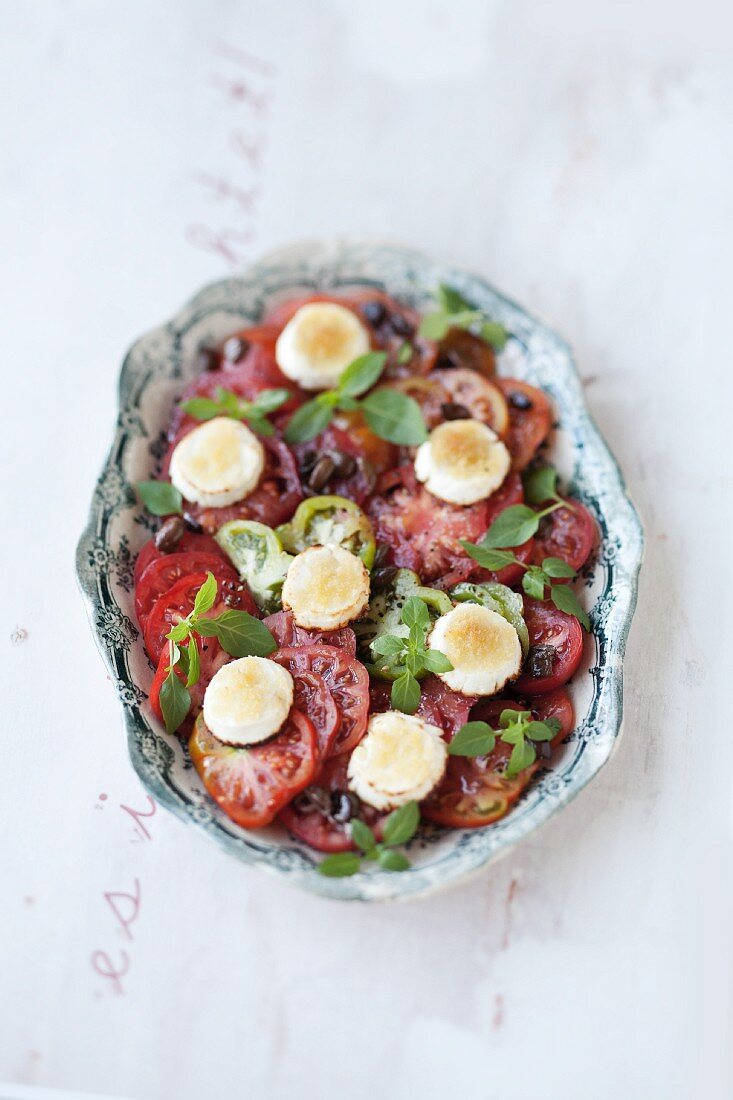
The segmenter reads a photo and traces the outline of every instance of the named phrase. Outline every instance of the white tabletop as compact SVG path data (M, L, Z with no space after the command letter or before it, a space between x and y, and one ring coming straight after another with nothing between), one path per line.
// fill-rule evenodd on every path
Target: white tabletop
M731 529L729 416L733 230L733 52L720 3L590 3L299 0L44 2L1 8L0 185L3 266L2 599L4 727L0 935L0 1078L9 1097L46 1095L32 1086L140 1100L222 1100L233 1096L371 1099L580 1100L722 1098L731 1096L731 697L713 671L726 639L731 585L722 552ZM233 861L193 831L151 805L128 761L118 705L94 646L73 576L73 551L113 425L118 364L131 341L169 316L196 288L292 238L337 232L390 236L479 271L563 331L576 348L592 410L619 460L646 524L647 548L640 602L628 649L625 738L604 772L567 810L476 880L431 899L403 906L346 906L307 896Z

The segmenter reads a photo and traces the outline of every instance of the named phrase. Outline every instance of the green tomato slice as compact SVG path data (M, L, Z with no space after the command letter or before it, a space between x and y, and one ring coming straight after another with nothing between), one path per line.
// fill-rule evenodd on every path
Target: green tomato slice
M285 549L295 555L310 546L336 544L361 558L367 569L371 569L374 560L376 545L374 534L370 521L361 508L351 500L335 495L325 495L307 499L300 504L290 522L278 528L277 532Z
M280 609L282 587L292 556L284 551L280 540L274 530L263 524L255 521L233 520L223 525L216 534L216 540L231 560L241 577L247 584L260 610L270 613Z
M370 646L379 636L388 635L404 638L409 636L409 629L401 620L402 611L405 601L415 595L425 602L433 622L441 615L451 610L452 604L448 595L442 591L421 585L417 574L408 569L398 569L393 579L383 588L373 594L364 617L352 625L356 635L359 656L372 675L385 680L394 680L403 672L403 668L381 668L375 665Z
M458 602L474 602L495 611L503 617L514 627L518 634L524 658L529 648L529 634L523 615L523 601L520 595L505 585L495 582L477 583L461 582L452 589L451 596Z

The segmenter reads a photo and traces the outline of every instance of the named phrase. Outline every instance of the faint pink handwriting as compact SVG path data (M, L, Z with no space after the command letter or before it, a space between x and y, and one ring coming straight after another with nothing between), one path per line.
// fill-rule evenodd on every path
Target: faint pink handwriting
M139 915L141 897L139 880L134 878L134 893L124 892L105 892L103 896L114 914L124 935L131 941L133 937L130 928ZM124 905L126 913L121 910Z
M230 268L240 267L249 258L249 247L254 240L257 205L261 192L261 178L264 168L264 159L268 146L267 121L274 94L273 80L276 70L272 63L230 43L218 42L212 47L217 70L209 74L208 84L217 91L217 106L220 110L222 94L229 109L237 112L237 121L233 129L228 115L221 136L221 166L214 171L197 171L193 178L210 194L214 195L227 213L225 224L212 225L206 218L192 222L185 227L184 236L188 243L199 249L215 255Z
M104 890L102 896L116 923L119 932L131 943L134 939L133 926L140 916L142 901L142 890L139 878L134 877L132 889ZM119 964L115 964L109 952L99 949L92 952L90 958L92 968L96 973L110 982L115 994L123 994L125 990L122 983L122 978L127 975L131 965L131 957L126 950L118 949ZM152 798L147 794L147 806L137 809L122 803L118 804L120 811L126 815L126 820L131 820L139 840L153 840L146 821L155 815L157 807ZM101 808L108 798L107 793L99 794L99 801L94 808Z
M125 950L120 949L119 953L122 963L122 967L115 967L108 953L104 951L94 951L91 956L91 965L98 975L111 981L112 987L117 994L123 994L124 990L121 979L128 973L130 963L129 956Z
M146 826L140 818L148 818L154 816L156 809L156 804L148 794L147 799L148 799L149 809L145 811L133 809L124 804L120 804L120 809L129 814L136 824L136 829L142 833L148 840L152 839L151 835Z

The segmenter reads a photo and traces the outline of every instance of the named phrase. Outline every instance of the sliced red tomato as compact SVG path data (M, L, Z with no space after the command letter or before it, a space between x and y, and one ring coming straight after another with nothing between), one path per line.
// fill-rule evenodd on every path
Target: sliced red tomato
M201 709L206 688L217 671L232 659L222 648L216 639L196 636L195 639L199 653L200 669L199 681L188 689L191 699L191 706L189 714L180 727L183 731L190 728L191 723ZM170 643L166 641L160 657L149 695L151 706L157 718L162 722L164 721L160 705L160 692L164 681L167 677L170 660ZM176 674L185 684L185 678L182 672L176 669Z
M531 559L534 563L539 564L547 557L561 558L576 571L580 569L589 556L594 544L596 532L594 520L586 508L577 501L569 501L573 508L560 508L541 519Z
M387 468L396 461L397 450L393 445L380 440L364 427L358 431L355 427L345 430L346 414L339 414L339 424L333 423L322 433L312 440L294 445L293 449L300 469L311 471L319 455L330 454L337 462L336 470L328 482L320 487L320 492L344 496L361 505L373 490L378 473ZM343 468L342 454L353 460L352 467L345 476L338 473L339 465ZM311 496L316 492L308 486L308 478L305 474L305 489Z
M467 556L459 540L478 541L487 529L488 504L485 500L467 508L447 503L433 496L415 480L413 466L400 467L381 478L377 493L366 502L365 509L373 524L377 540L389 546L387 564L415 570L426 585L450 575L452 585L470 576L475 564Z
M445 776L439 785L421 805L422 816L430 822L453 828L477 828L493 823L505 815L530 781L539 764L535 764L510 780L504 773L512 748L497 740L496 747L488 756L478 757L449 756Z
M293 660L292 655L301 651L299 649L281 648L271 655L271 659L286 668L293 676L295 687L294 707L311 721L316 731L319 763L325 760L330 753L341 726L341 715L334 698L324 678L308 668L303 668L301 660Z
M528 707L536 720L543 721L552 718L560 722L560 731L551 743L554 748L565 739L575 728L575 716L573 704L568 694L561 687L555 690L539 696L532 696L528 703Z
M165 593L156 600L149 613L143 631L146 650L153 662L157 663L166 643L166 637L173 626L189 615L193 607L196 594L207 577L207 572L199 572L182 577ZM215 617L229 608L246 611L251 614L256 614L256 608L248 589L237 580L236 584L222 584L215 604L206 617Z
M366 732L369 704L369 675L362 664L343 650L329 645L312 644L298 647L280 648L278 657L279 663L286 663L293 675L306 671L314 672L324 679L340 713L340 725L331 749L333 755L348 752L356 746Z
M279 820L295 837L318 851L331 852L356 850L349 833L349 822L356 817L372 828L377 838L381 838L383 825L386 815L363 803L348 788L347 773L348 755L342 754L328 760L320 771L316 781L280 811Z
M318 630L301 627L295 623L292 611L279 611L265 618L263 622L273 636L279 647L296 647L314 644L319 644L341 648L351 657L356 656L356 638L352 628L346 627L333 630Z
M496 383L507 399L509 414L509 426L506 442L512 457L512 465L515 470L523 470L529 463L540 445L548 435L553 422L553 409L548 399L542 391L524 382L515 379L497 378Z
M148 615L155 601L163 595L182 577L197 572L210 571L215 575L220 587L226 581L235 584L239 583L238 575L235 570L224 562L221 556L194 551L164 555L151 562L143 572L136 587L135 598L135 609L138 620L144 629Z
M220 560L228 562L226 556L212 536L190 531L185 531L175 548L174 553L198 552L218 555ZM153 562L168 555L155 546L155 541L151 538L142 547L137 557L134 569L134 583L136 587L144 570Z
M488 425L502 438L506 437L510 422L508 406L504 395L494 382L473 370L465 367L438 369L431 373L428 380L437 382L448 395L448 401L464 407L470 417L477 419Z
M302 489L294 456L289 447L275 437L261 437L265 452L265 468L257 487L243 500L229 506L218 508L209 508L190 502L185 503L186 514L201 525L204 531L210 534L215 532L225 523L234 519L250 519L274 527L290 518L303 497ZM180 430L172 440L164 468L166 475L173 448L196 422Z
M298 711L293 709L280 732L266 742L246 749L229 746L217 739L207 728L201 715L196 721L189 743L191 759L209 794L233 822L244 828L259 828L271 822L282 808L311 782L317 766L316 734L312 723Z
M567 682L577 670L582 656L583 644L583 630L577 619L557 609L551 603L534 600L524 596L524 616L529 635L530 649L535 646L550 646L554 651L552 658L552 674L535 678L524 672L514 685L517 691L529 695L541 695L554 690Z
M430 675L420 682L421 694L420 702L416 713L427 722L443 729L449 740L468 720L470 710L475 701L474 697L465 696L451 690L436 676Z
M520 564L511 564L498 572L485 570L466 555L466 560L460 562L454 570L438 582L438 587L449 589L460 581L469 580L477 582L495 581L511 587L519 582L524 572ZM524 502L524 494L521 478L516 472L510 472L501 486L486 502L487 507L486 522L488 529L500 513L507 507ZM512 551L519 562L528 563L531 559L535 539L531 539Z
M553 718L560 722L560 730L551 743L554 748L574 729L575 721L573 704L567 692L560 688L545 694L525 699L501 698L481 699L471 708L470 721L478 720L487 722L493 728L498 728L500 716L504 709L513 709L531 711L533 718L542 721Z

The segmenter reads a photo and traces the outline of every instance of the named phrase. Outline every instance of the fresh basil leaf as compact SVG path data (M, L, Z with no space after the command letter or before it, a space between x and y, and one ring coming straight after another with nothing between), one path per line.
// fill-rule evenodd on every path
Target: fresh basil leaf
M402 622L411 629L414 626L421 628L423 632L430 626L430 618L428 609L423 600L416 596L412 596L405 600L401 615Z
M257 433L263 436L270 436L274 435L274 426L264 417L253 412L249 412L244 416L250 428Z
M219 403L211 399L203 397L194 397L182 403L180 407L183 412L197 420L204 421L209 420L221 415L222 410Z
M375 384L383 371L387 360L387 355L383 352L370 352L355 359L344 371L340 378L338 389L340 396L355 397L362 395Z
M416 833L420 820L419 808L416 802L410 801L392 812L386 819L383 829L383 841L386 846L393 847L407 843Z
M526 727L526 736L533 741L551 741L559 730L550 725L550 720L545 722L539 721L530 721Z
M444 284L440 284L436 297L442 310L447 313L453 314L473 309L470 305L457 290Z
M273 389L267 389L260 392L251 404L251 411L264 416L275 411L279 408L291 397L291 393L288 389L282 388L277 388Z
M574 590L569 585L554 585L551 589L551 598L554 605L557 609L573 616L579 621L586 630L590 631L591 627L589 618L587 613L582 607Z
M414 354L414 349L410 342L405 341L398 350L396 357L398 363L402 365L407 364Z
M454 667L446 655L437 650L428 648L423 655L423 666L426 671L433 673L445 673L451 671Z
M348 851L333 854L328 856L317 865L318 873L328 877L346 877L354 874L360 869L361 858L358 853Z
M191 631L191 625L188 619L184 619L173 627L166 636L172 643L184 642L188 637Z
M496 737L495 732L487 723L480 721L473 721L467 723L459 729L453 739L449 744L447 750L450 755L467 756L471 757L487 755L494 749Z
M521 546L536 533L540 520L538 514L524 504L517 504L504 509L497 517L480 543L481 548L505 548Z
M410 714L414 714L419 704L421 695L420 685L414 676L408 670L394 681L391 692L391 701L394 709Z
M200 657L198 647L194 638L192 636L189 640L186 652L187 662L188 667L185 673L186 677L186 686L189 688L198 683L200 676Z
M514 563L517 559L510 551L493 549L473 544L464 540L460 540L462 546L471 558L483 567L492 572L497 572Z
M523 479L525 494L528 502L539 505L546 501L557 498L557 485L558 473L552 466L540 466L525 472Z
M375 849L376 845L376 840L373 832L365 823L358 819L353 819L350 824L351 839L363 852L369 852Z
M508 337L508 333L506 329L501 323L493 321L483 321L480 328L481 337L485 343L489 344L497 351L502 351L507 342Z
M234 392L220 386L216 388L215 396L222 409L235 416L239 415L250 410L251 406L250 402L240 397Z
M216 599L218 587L216 577L209 571L205 580L196 593L192 614L192 618L194 621L200 616L212 608Z
M296 411L290 419L285 430L284 437L287 443L307 442L323 432L331 421L333 414L333 404L322 400L323 394L319 396L307 402Z
M542 570L551 578L575 578L576 572L565 560L555 557L546 557L542 563Z
M513 747L505 773L508 778L512 778L516 776L534 763L536 759L536 752L533 746L524 740L521 740Z
M546 578L542 570L534 568L529 568L525 573L522 579L522 586L526 594L531 598L543 601Z
M190 695L186 687L172 668L161 687L159 698L160 706L167 732L172 733L178 729L185 719L189 711L191 703Z
M371 644L372 653L384 656L395 656L404 651L405 647L404 639L391 635L385 635L376 638Z
M383 849L379 852L378 859L378 863L381 868L393 872L401 872L410 868L410 861L403 853L388 849Z
M428 313L422 317L418 330L419 336L425 339L434 340L440 340L445 337L451 325L451 313L444 310Z
M270 632L261 621L244 611L230 609L215 618L202 618L196 625L196 629L203 637L215 636L227 653L237 658L248 656L267 656L277 648L277 643Z
M520 711L510 708L505 708L501 713L499 719L499 723L502 728L507 728L514 725L519 725L531 720L531 711Z
M414 399L395 390L383 387L368 394L362 402L361 408L366 421L371 430L381 438L396 444L408 446L421 444L429 437L427 432L420 407Z
M182 514L182 494L170 482L153 480L149 481L139 482L137 486L140 497L146 509L153 515L164 516L176 513Z

